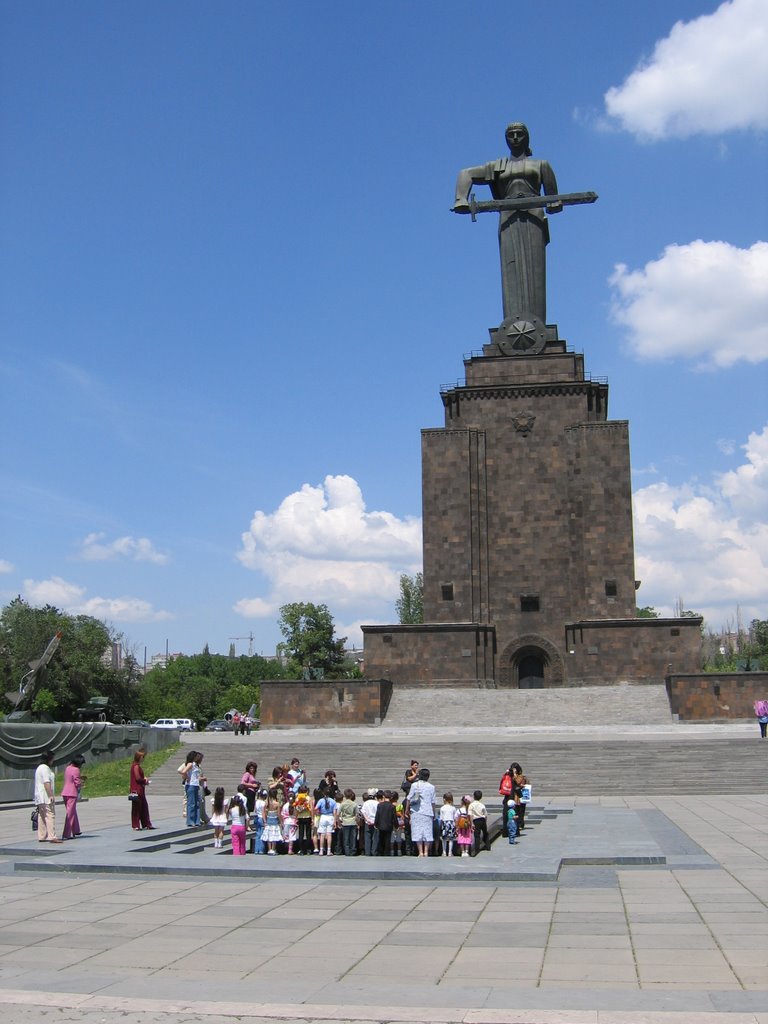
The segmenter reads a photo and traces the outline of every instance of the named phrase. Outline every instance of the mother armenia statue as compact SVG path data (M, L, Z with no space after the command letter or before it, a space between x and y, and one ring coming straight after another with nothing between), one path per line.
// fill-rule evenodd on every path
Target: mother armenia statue
M596 201L595 193L579 193L559 196L554 172L547 161L531 159L528 130L525 124L516 121L506 127L505 136L511 155L479 166L462 170L458 175L454 213L474 213L499 210L499 236L504 321L536 317L542 325L546 323L546 261L545 248L549 241L549 229L544 209L549 214L561 212L563 205ZM488 184L495 202L476 203L470 193L473 184Z

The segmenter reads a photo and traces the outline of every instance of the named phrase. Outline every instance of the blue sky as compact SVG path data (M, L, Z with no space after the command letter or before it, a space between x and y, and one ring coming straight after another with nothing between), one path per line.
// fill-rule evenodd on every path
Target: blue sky
M169 3L5 3L0 6L0 339L1 420L0 600L17 596L108 619L138 652L228 650L231 637L253 635L255 652L274 652L279 605L296 599L328 603L341 634L360 644L359 623L393 621L398 574L420 568L420 428L443 425L439 387L463 377L462 355L479 348L502 316L494 217L472 222L449 213L457 171L505 154L503 129L511 119L528 122L534 154L552 162L561 191L596 190L599 203L567 210L551 224L547 315L593 375L610 379L609 417L630 420L639 601L671 614L677 601L704 614L711 628L768 614L768 156L768 0L555 3L542 10L510 3L475 9L456 3Z

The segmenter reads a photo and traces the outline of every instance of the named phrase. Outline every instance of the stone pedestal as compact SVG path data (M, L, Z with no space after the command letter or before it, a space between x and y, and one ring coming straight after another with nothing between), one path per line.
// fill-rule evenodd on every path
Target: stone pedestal
M700 663L699 620L666 620L663 629L635 619L635 583L628 423L608 420L608 383L585 373L583 356L568 351L555 326L548 324L531 350L511 347L496 329L482 353L465 359L465 383L442 390L445 427L422 431L424 574L424 625L403 633L396 627L364 627L366 671L397 682L473 681L527 687L612 683L621 680L662 681L672 663L676 672L697 671Z

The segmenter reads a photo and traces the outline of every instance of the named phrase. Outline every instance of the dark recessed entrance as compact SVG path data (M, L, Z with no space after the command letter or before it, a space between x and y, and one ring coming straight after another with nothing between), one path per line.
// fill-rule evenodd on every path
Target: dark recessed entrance
M544 681L544 672L545 660L543 655L537 654L527 653L518 660L518 687L522 689L535 688L543 688L545 684Z

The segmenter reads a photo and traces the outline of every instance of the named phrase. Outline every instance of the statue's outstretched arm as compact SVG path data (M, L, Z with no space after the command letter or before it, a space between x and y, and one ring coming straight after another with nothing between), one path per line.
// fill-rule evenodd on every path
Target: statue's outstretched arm
M488 165L482 165L477 167L467 168L460 171L457 179L454 210L458 208L467 209L469 206L468 197L473 184L489 184L491 179L489 174Z
M558 189L555 175L553 170L548 162L542 160L541 165L541 176L544 195L554 195L558 194ZM546 209L548 214L554 214L562 211L564 205L560 202L556 202L548 205Z

